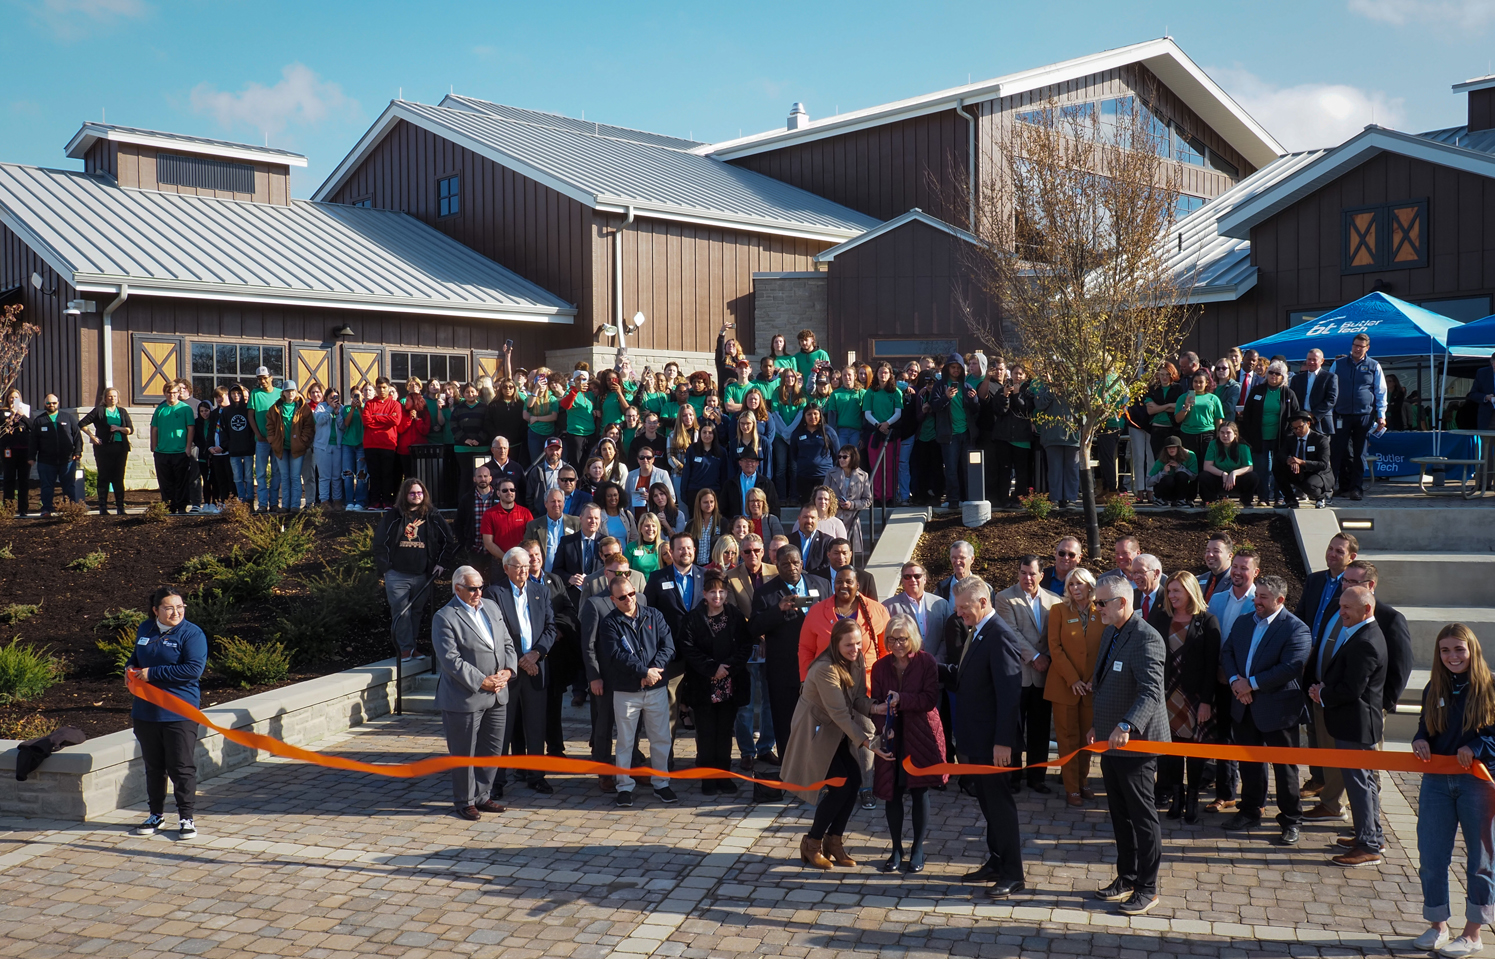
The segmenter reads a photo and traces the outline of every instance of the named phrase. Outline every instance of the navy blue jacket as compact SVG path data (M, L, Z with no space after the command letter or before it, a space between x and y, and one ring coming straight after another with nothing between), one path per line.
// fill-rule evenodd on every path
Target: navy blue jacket
M811 433L801 424L790 439L790 451L796 477L814 476L818 480L835 466L835 455L839 447L839 440L835 429L826 424L821 425L824 437L819 433ZM825 445L828 438L829 448Z
M1495 761L1495 727L1466 729L1464 719L1468 677L1467 673L1455 677L1451 692L1451 700L1447 705L1447 727L1438 736L1430 735L1426 724L1431 686L1425 687L1422 698L1424 718L1420 719L1414 741L1421 739L1428 741L1431 753L1435 755L1455 755L1462 746L1469 746L1475 758L1488 764Z
M200 628L186 620L163 635L156 620L152 616L138 627L136 646L128 662L129 668L149 668L148 684L173 694L193 706L200 706L200 678L205 668L208 655L208 640ZM131 710L132 719L155 722L183 721L184 717L149 703L136 697Z
M1256 688L1252 695L1251 717L1258 730L1267 731L1289 728L1298 724L1303 716L1307 701L1303 680L1304 668L1312 643L1309 626L1284 608L1266 630L1251 661L1251 675L1256 681ZM1220 667L1227 680L1235 676L1246 676L1246 662L1256 622L1254 615L1243 615L1237 618L1220 654ZM1232 721L1242 722L1246 708L1237 698L1231 697Z
M1016 748L1022 741L1021 697L1022 691L1022 675L1017 634L995 613L971 639L956 672L957 694L954 698L954 732L961 756L978 763L991 763L993 746L1000 745Z
M681 477L682 491L693 491L710 488L719 492L724 488L728 473L725 449L719 441L713 444L713 451L707 452L699 442L693 443L688 449L685 456L685 468ZM693 497L687 497L685 505L693 506Z
M664 617L659 610L640 604L636 608L637 630L629 630L626 616L616 608L602 619L598 630L597 649L599 671L608 692L638 692L643 689L641 682L650 668L667 669L674 657L673 639ZM664 688L663 681L650 688Z

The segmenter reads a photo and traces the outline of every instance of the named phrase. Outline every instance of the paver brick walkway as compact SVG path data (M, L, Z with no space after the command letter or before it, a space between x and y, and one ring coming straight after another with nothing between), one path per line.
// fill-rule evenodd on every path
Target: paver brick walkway
M470 824L451 815L447 777L385 780L271 759L208 781L201 786L196 843L127 834L144 813L133 809L87 825L0 819L0 956L203 956L408 957L793 956L1324 956L1394 954L1423 929L1415 850L1415 776L1387 778L1383 792L1391 847L1381 868L1344 871L1326 862L1335 829L1308 825L1297 849L1273 845L1277 830L1225 835L1210 815L1195 827L1164 819L1163 902L1152 914L1127 920L1088 895L1112 878L1110 828L1102 804L1071 810L1059 796L1019 795L1030 893L1000 906L958 880L985 852L976 804L953 788L933 795L928 868L920 876L882 875L874 868L888 853L882 811L857 810L847 844L862 866L827 874L802 868L796 850L811 813L804 805L750 806L682 785L679 805L662 806L644 785L632 810L617 810L591 779L553 777L554 797L510 785L506 812ZM439 721L432 716L378 719L319 745L322 749L373 761L401 761L442 751ZM571 724L572 754L583 754L584 728ZM1455 877L1454 913L1462 916L1462 886ZM676 752L688 760L694 742L682 738Z

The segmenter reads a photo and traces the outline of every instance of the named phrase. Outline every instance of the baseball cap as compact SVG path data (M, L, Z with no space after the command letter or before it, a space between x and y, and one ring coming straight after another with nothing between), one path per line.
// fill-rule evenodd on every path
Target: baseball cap
M262 365L256 368L255 373L256 376L269 376L271 375L268 367Z
M281 388L282 392L296 390L299 388L297 382L294 380L284 380Z

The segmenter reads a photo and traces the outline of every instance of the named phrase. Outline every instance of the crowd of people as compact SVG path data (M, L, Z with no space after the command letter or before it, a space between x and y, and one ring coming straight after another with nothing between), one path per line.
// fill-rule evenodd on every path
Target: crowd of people
M506 349L501 374L464 383L420 380L359 382L344 396L326 384L275 379L261 366L252 384L232 383L195 398L190 380L174 380L149 420L149 446L162 497L173 512L213 511L234 497L260 510L293 510L319 502L336 509L388 509L404 477L439 476L437 494L443 508L470 494L469 464L486 453L516 480L516 502L538 516L564 465L574 477L563 512L571 516L605 484L616 484L622 505L694 520L699 496L709 489L722 512L741 494L734 514L749 515L751 488L763 490L770 517L780 504L808 503L822 485L831 488L843 513L882 503L959 506L968 497L965 453L984 451L986 498L1003 508L1035 489L1063 507L1079 499L1079 435L1069 407L1019 362L974 353L837 367L807 329L791 354L780 335L755 365L727 326L719 332L714 371L685 372L677 361L635 372L626 353L595 377L585 361L568 371L516 368ZM1285 360L1234 349L1211 363L1188 351L1159 366L1129 406L1124 395L1093 443L1099 491L1131 490L1140 501L1179 506L1234 496L1245 505L1326 505L1336 493L1360 499L1368 436L1404 424L1402 388L1369 354L1370 337L1360 334L1348 354L1328 363L1317 349L1291 374ZM0 401L0 495L27 515L33 471L40 486L42 516L50 514L58 486L69 500L82 495L72 478L88 442L98 468L98 509L106 513L111 489L122 511L126 457L141 438L113 388L82 418L51 403L34 415L14 388ZM1483 412L1490 404L1478 384L1468 399ZM439 460L439 470L421 473L422 459Z

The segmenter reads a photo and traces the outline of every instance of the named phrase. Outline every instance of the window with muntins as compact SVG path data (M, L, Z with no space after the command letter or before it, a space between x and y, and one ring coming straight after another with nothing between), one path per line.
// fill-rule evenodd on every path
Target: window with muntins
M403 396L406 382L411 377L419 378L423 384L431 380L466 382L468 375L468 359L466 355L391 350L389 354L390 378Z
M284 382L286 361L286 348L282 346L257 344L253 345L194 340L190 349L191 377L194 395L198 400L211 400L215 387L229 387L236 383L242 384L247 390L256 386L256 368L263 365L268 368L274 386L278 387Z
M457 174L438 180L438 216L443 217L455 215L460 212L460 202L459 198L460 186L460 178Z

